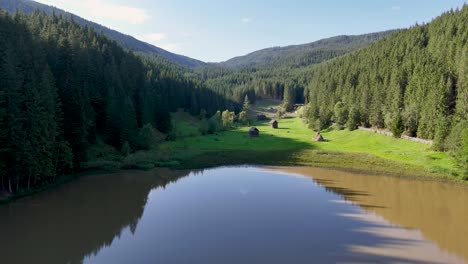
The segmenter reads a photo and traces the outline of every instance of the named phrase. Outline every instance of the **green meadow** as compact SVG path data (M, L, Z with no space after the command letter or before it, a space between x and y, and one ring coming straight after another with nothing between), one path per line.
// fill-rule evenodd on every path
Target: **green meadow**
M177 119L177 128L179 132L179 139L173 142L167 142L160 146L171 153L170 158L177 160L181 167L202 167L208 165L218 165L242 163L258 164L301 165L307 165L348 169L367 172L412 176L449 177L457 174L457 170L452 160L447 153L432 151L429 145L414 142L402 139L398 139L366 131L335 130L321 132L327 142L317 142L313 141L314 132L298 117L279 119L279 129L270 128L267 122L256 122L252 125L260 129L260 135L257 139L249 137L248 132L249 127L242 127L223 132L217 134L201 136L198 131L196 120L189 117L182 119Z
M112 170L119 169L151 169L155 167L168 167L182 169L200 169L217 166L246 164L292 166L312 166L347 170L360 173L412 177L421 177L462 181L461 174L448 153L432 151L431 146L419 143L365 131L333 130L321 131L327 142L315 142L312 138L316 135L296 113L287 113L284 118L278 119L279 129L270 128L268 121L257 121L250 125L259 128L260 136L255 138L250 137L248 133L250 126L233 128L229 130L203 136L199 131L200 119L180 110L172 114L174 141L162 141L150 150L136 152L124 157L117 151L106 145L96 147L89 160L94 160L86 164L89 170L98 169ZM270 101L259 101L251 110L252 120L258 114L264 114L273 119L279 102Z

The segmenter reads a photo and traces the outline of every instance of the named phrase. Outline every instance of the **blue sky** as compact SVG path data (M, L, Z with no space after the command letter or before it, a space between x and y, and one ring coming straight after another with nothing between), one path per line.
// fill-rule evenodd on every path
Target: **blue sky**
M267 47L306 43L328 37L345 34L351 35L368 33L397 28L406 28L416 23L429 22L443 12L463 5L464 0L428 0L424 1L382 0L361 0L347 1L329 0L325 1L305 0L288 1L274 0L238 0L234 1L212 0L135 0L131 1L119 0L35 0L39 2L52 5L163 48L176 53L211 62L222 61Z

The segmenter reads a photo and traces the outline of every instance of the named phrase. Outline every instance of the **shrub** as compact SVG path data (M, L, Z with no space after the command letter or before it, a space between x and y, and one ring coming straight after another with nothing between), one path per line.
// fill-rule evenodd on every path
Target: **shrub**
M335 104L334 109L334 119L337 129L343 129L347 122L348 117L348 113L346 108L344 104L341 102L339 102Z
M239 113L238 118L238 122L242 125L248 125L250 124L250 120L249 119L246 111L243 111Z
M125 157L129 155L131 151L131 149L130 145L128 141L126 141L122 144L121 153L124 157Z
M145 124L139 131L139 133L137 139L137 146L139 149L143 149L147 150L153 148L158 142L162 141L163 137L163 136L158 133L156 129L155 130L151 124Z
M352 131L353 130L355 130L358 126L360 122L360 117L359 112L357 108L353 106L350 110L348 115L347 128Z
M399 138L400 138L402 133L403 133L404 129L403 121L400 113L398 113L394 116L393 121L391 127L391 132L392 132L394 137Z

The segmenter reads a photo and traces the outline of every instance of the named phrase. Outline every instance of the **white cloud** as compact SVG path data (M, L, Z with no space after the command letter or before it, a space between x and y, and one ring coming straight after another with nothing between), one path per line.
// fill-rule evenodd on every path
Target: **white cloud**
M108 19L134 24L141 24L148 20L150 17L144 9L125 5L109 3L109 0L36 0L42 3L55 6L88 18L98 21L102 21L102 19Z
M401 10L401 7L399 6L393 6L392 5L391 10L396 11L397 11Z
M241 21L243 23L248 23L252 22L252 19L250 18L242 18Z
M186 45L182 43L167 43L159 45L159 47L165 50L172 52L178 52L182 51L182 46Z
M164 33L149 33L151 34L147 34L141 37L142 40L148 42L153 43L157 43L163 40L167 39L167 35Z

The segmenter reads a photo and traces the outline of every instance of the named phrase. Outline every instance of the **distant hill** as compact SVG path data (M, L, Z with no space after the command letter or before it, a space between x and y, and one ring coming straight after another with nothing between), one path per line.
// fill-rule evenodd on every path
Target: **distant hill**
M345 54L358 49L369 45L375 41L398 31L399 30L390 30L381 32L361 35L349 36L344 35L325 39L310 43L301 45L294 45L283 47L276 47L259 50L243 56L236 57L226 61L213 65L229 68L262 67L277 67L282 66L301 67L319 63Z
M48 14L52 14L53 11L58 15L62 14L68 17L72 16L75 21L81 25L93 26L98 31L102 31L103 34L119 43L123 48L143 53L143 54L153 56L160 57L183 66L193 67L206 65L204 62L181 55L175 54L150 44L138 40L131 36L124 34L101 25L87 20L73 14L57 8L28 0L0 0L0 8L4 9L9 12L12 13L19 11L30 14L36 10L44 11Z

